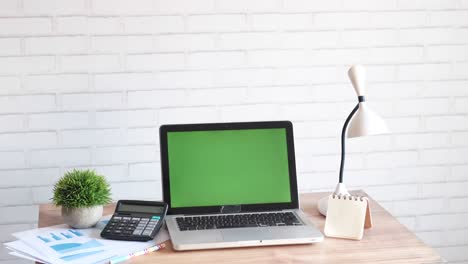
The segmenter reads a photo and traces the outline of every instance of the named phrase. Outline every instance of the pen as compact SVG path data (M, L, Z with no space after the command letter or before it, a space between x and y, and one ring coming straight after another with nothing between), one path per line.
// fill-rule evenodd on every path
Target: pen
M138 256L145 255L151 252L156 251L160 249L165 247L164 243L159 245L156 245L143 250L123 256L116 257L110 260L109 263L110 264L114 264L122 262Z

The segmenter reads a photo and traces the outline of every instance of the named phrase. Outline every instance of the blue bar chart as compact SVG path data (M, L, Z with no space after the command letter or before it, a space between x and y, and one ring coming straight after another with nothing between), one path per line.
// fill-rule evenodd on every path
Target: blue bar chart
M42 234L37 236L38 239L45 243L49 243L51 242L64 240L71 239L75 237L82 237L83 235L82 233L77 230L70 229L64 232L52 232L46 235L47 234Z

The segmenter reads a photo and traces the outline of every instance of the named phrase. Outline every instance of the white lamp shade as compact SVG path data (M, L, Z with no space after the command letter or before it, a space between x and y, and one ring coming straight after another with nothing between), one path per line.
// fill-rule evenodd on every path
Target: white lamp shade
M389 132L388 128L384 120L377 114L369 108L365 102L361 102L357 111L350 122L347 134L348 138L358 137L370 135L384 134Z

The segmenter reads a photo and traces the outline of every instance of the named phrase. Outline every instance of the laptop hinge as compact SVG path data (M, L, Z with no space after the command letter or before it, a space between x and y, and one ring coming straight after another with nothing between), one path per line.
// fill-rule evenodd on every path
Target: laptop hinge
M233 213L240 213L241 211L241 205L224 205L226 206L221 206L220 213L226 214Z

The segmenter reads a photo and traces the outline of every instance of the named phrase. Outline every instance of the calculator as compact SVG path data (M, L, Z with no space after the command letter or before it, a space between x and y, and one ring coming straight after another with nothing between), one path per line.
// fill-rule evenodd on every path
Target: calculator
M148 241L153 239L163 224L163 221L168 209L168 205L163 202L131 200L119 200L117 204L115 212L101 233L101 237L109 239L133 241Z

